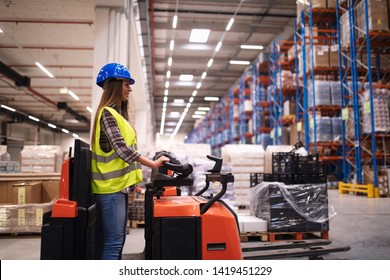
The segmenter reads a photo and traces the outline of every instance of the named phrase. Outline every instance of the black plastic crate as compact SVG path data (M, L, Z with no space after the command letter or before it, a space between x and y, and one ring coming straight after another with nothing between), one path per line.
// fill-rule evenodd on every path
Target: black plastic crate
M293 153L278 152L272 154L272 174L279 174L277 175L290 174L288 175L296 174L297 164L297 154Z
M264 175L266 174L262 173L250 173L250 187L253 187L263 182L264 180Z

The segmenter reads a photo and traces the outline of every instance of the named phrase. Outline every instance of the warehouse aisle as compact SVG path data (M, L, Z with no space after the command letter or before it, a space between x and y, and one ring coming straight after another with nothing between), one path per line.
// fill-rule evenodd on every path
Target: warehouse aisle
M351 246L351 250L346 252L334 253L324 256L325 259L372 260L390 260L390 198L385 198L369 199L363 196L347 195L340 195L337 190L329 190L329 203L334 207L337 214L330 222L330 228L329 237L333 244L343 246L347 245ZM0 259L5 260L38 260L40 257L40 236L26 236L10 237L6 235L0 235ZM130 229L124 250L125 256L139 256L143 250L144 246L143 228Z

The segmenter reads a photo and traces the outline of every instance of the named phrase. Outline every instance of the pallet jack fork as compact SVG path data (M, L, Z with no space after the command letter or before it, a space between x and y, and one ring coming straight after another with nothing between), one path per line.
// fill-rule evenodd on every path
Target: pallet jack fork
M192 166L187 164L183 165L179 163L164 163L165 168L173 171L177 175L170 176L159 173L155 176L153 182L146 185L145 200L145 250L144 255L145 259L168 259L173 260L196 259L227 259L231 260L248 259L273 259L297 257L308 257L312 259L319 259L325 254L350 250L350 246L332 246L329 240L312 240L269 242L257 242L241 243L239 235L239 225L235 212L221 199L227 190L227 184L234 181L234 177L231 173L221 174L222 159L210 156L206 156L211 160L215 161L214 167L206 173L206 186L193 196L180 196L164 195L164 186L187 186L193 184L193 179L188 177L192 171ZM220 182L222 187L220 192L215 195L203 196L209 188L211 182Z
M76 138L74 145L74 155L72 158L70 149L69 158L65 160L62 166L60 184L60 192L59 197L55 202L50 212L44 214L41 239L41 260L48 260L95 259L95 233L96 207L91 192L91 161L92 155L88 144Z

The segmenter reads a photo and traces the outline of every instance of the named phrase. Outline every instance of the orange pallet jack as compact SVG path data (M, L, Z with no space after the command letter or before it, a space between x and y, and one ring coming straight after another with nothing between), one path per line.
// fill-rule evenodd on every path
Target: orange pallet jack
M94 259L95 251L95 232L96 210L95 204L91 192L91 159L92 155L88 144L76 138L74 145L74 156L71 158L71 149L69 153L69 158L65 160L62 166L60 182L60 192L59 197L55 202L50 212L44 214L41 239L41 260L62 260L85 259Z
M332 246L330 240L313 240L283 241L271 243L263 242L257 242L241 243L239 233L239 225L235 212L221 199L227 190L227 184L234 181L234 176L230 173L221 173L222 159L210 156L206 156L211 160L215 161L214 167L206 173L206 186L193 196L165 195L165 186L176 187L193 185L193 179L188 177L192 171L192 166L188 164L181 165L180 163L173 164L167 161L163 164L166 169L173 171L173 175L158 173L152 182L146 185L145 200L145 248L144 255L145 259L180 260L190 259L215 260L269 259L275 259L297 257L309 257L309 259L322 259L321 256L329 253L346 251L350 250L350 246ZM221 191L215 195L203 196L209 188L211 182L221 182Z

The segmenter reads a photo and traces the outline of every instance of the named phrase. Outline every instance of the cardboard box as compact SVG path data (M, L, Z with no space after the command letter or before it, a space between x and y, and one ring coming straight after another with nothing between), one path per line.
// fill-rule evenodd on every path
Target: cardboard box
M58 180L54 180L56 181L42 181L41 195L41 199L42 203L49 202L50 202L55 199L58 198L59 194L60 186L60 181Z
M42 198L41 191L42 183L43 182L40 181L36 182L27 182L16 184L13 185L13 194L12 203L15 204L41 203L41 196Z
M12 204L13 200L13 185L18 183L22 183L19 181L3 181L1 182L0 183L0 204Z

